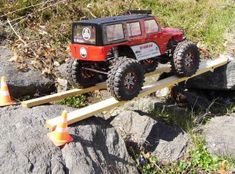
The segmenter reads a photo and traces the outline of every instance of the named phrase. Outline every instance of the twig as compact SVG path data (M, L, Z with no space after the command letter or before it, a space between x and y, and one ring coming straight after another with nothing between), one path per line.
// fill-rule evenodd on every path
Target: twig
M84 8L83 10L89 13L93 18L97 18L97 16L93 14L91 10L87 8Z
M159 167L160 166L155 163L154 165L162 172L160 173L164 173L163 170Z
M215 103L218 98L217 98L213 100L210 104L206 110L206 113L201 116L196 120L197 124L198 124L202 123L206 116L207 116L212 113L210 111L211 108Z
M45 2L43 2L29 6L18 9L15 10L2 15L0 17L1 18L10 14L15 13L19 11L21 11L29 8L34 7L45 4L54 0L49 0Z
M194 112L194 109L196 105L197 101L198 103L198 98L200 97L197 97L191 109L191 114L195 113Z
M7 17L7 22L11 28L12 30L22 43L24 43L25 46L26 44L26 43L21 37L15 30L11 24L8 18Z
M32 12L20 17L13 19L10 21L11 23L17 21L19 21L13 25L15 25L19 23L23 20L26 19L31 15L37 13L35 12L39 12L52 7L60 3L65 2L65 0L60 0L62 1L59 1L46 7L42 8ZM5 23L0 24L1 25L3 26L7 24L9 22L5 22ZM46 2L50 2L52 1L48 1Z
M19 39L24 45L25 46L27 47L28 45L21 37L15 30L11 24L8 18L7 17L7 22L11 28L12 30ZM34 55L34 56L38 56L37 55L33 49L29 47L29 48L32 52Z

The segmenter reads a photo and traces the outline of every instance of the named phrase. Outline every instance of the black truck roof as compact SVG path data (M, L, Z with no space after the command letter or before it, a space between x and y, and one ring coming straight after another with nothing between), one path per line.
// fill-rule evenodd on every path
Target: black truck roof
M131 20L140 19L150 17L152 16L148 14L135 14L133 15L125 15L110 17L99 18L86 20L78 21L72 23L90 24L94 24L98 25L108 23L117 22Z

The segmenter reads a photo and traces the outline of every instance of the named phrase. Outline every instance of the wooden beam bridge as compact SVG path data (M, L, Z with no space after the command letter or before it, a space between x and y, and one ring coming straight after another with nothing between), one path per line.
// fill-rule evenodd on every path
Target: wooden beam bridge
M214 69L223 66L229 62L229 58L225 57L221 57L213 60L209 60L201 62L200 66L197 72L193 76L189 77L182 77L182 78L175 76L171 76L167 78L160 80L149 85L144 86L141 91L137 98L143 97L163 88L175 85L181 82L186 81L189 79L209 71L214 71ZM112 97L110 98L85 107L68 113L68 123L69 125L85 119L95 115L101 112L109 110L124 104L129 101L119 101ZM97 89L101 89L106 88L106 83L101 83L97 85L89 88L81 89L76 89L69 91L57 94L50 96L46 96L42 98L32 100L23 102L22 105L26 107L30 107L47 102L53 100L57 100L61 99L66 96L66 97L85 93L93 91ZM49 129L53 130L56 126L60 118L60 116L51 119L46 121L46 125ZM155 72L145 75L150 76L164 72L168 69L159 70ZM168 70L169 72L169 66Z

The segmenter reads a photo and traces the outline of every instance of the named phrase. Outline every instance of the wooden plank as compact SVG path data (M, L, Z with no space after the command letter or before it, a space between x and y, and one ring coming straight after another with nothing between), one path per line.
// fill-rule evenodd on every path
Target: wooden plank
M124 104L127 101L118 101L114 98L113 97L102 101L88 106L68 113L68 125L72 124L90 117L94 115L103 111L109 110L113 108ZM60 116L46 121L46 126L53 131L58 122L60 118Z
M228 63L229 59L225 57L222 57L214 60L210 60L205 62L202 62L197 72L193 75L189 77L184 77L180 78L176 76L172 76L162 80L156 82L150 85L145 86L143 87L141 92L138 97L142 97L150 94L156 91L165 87L169 87L184 81L186 81L189 79L202 74L209 71L214 71L214 69L224 65Z
M104 83L99 83L94 86L82 89L74 89L67 91L62 92L50 95L45 96L38 98L25 101L24 101L21 103L22 107L30 107L37 106L42 104L47 103L54 101L58 101L68 97L79 95L93 91L99 89L105 89L106 87L106 83L102 82Z
M223 57L217 59L208 61L201 63L201 64L198 71L193 76L189 77L185 77L181 78L174 76L169 77L165 79L158 81L150 85L144 86L143 89L138 96L138 98L141 97L148 95L156 91L165 87L171 86L189 79L195 76L199 75L208 71L212 71L216 68L221 66L227 64L228 60L228 58ZM112 109L116 107L124 104L129 101L118 101L114 98L113 97L97 103L96 103L80 109L76 110L72 112L68 113L68 123L69 125L85 119L90 117L103 111L106 111ZM46 121L46 125L49 129L53 130L57 124L60 117L57 117Z
M37 106L42 104L47 103L54 101L58 101L65 98L73 96L75 96L90 92L97 90L104 89L107 87L105 82L101 83L99 83L94 86L82 89L74 89L67 91L62 92L50 95L45 96L38 98L25 101L24 101L21 103L22 107L30 107ZM170 70L170 66L165 66L157 69L156 71L148 73L145 75L146 77L153 76L159 74L163 72L167 72Z

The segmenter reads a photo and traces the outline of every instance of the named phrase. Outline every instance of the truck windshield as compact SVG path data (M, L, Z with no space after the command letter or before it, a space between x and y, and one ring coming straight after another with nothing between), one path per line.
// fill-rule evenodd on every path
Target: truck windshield
M73 42L77 43L88 44L96 44L96 28L93 26L77 25L75 25L73 29Z

